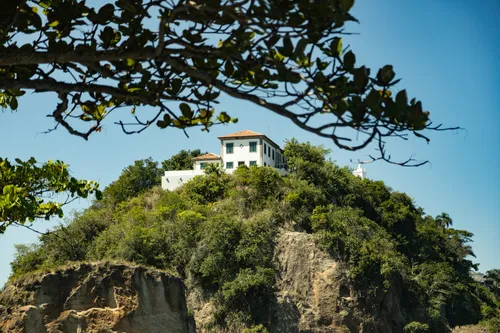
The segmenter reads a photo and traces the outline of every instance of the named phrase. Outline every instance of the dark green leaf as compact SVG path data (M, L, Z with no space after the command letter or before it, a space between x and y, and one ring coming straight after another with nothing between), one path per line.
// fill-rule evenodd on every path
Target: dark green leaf
M180 106L179 106L183 116L189 119L192 119L193 115L193 113L189 105L185 103L181 103Z
M351 51L348 51L344 56L344 67L347 71L351 71L354 67L356 60L355 54Z

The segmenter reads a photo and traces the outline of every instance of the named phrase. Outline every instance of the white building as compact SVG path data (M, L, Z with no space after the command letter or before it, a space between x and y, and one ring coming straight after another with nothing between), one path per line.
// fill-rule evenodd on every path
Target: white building
M362 167L360 163L358 163L358 167L357 169L353 171L353 175L356 176L360 177L361 179L365 179L366 177L366 169Z
M196 176L204 174L204 169L208 163L214 163L221 164L227 173L232 173L238 166L243 164L247 166L270 166L276 168L281 175L286 174L286 162L282 150L279 145L263 134L248 130L244 130L236 133L218 137L220 140L220 156L212 153L207 154L193 158L194 170L166 171L162 179L162 189L173 190L179 187Z

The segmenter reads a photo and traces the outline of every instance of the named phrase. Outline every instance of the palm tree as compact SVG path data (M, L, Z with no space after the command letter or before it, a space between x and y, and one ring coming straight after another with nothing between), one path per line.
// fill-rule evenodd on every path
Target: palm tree
M453 225L453 221L450 216L446 213L441 213L440 215L436 216L435 221L438 227L443 231L447 228Z

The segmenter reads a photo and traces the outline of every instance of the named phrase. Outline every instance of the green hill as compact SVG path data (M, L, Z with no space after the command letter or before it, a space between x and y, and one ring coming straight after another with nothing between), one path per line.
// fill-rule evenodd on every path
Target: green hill
M189 297L211 305L202 327L206 330L260 332L275 332L277 295L282 291L285 272L279 254L294 246L300 253L301 246L310 253L323 253L322 262L335 262L335 273L322 280L341 289L339 296L328 304L331 313L307 319L297 299L301 297L299 287L288 297L297 309L299 326L304 319L319 332L332 325L352 331L363 328L363 332L447 332L451 327L482 323L490 328L491 332L498 332L500 326L498 274L477 282L470 274L477 269L470 244L473 235L469 232L451 228L452 220L446 213L436 217L428 216L408 195L389 189L383 182L353 177L349 169L340 167L325 159L326 150L292 140L285 145L285 154L291 174L283 178L271 167L239 167L232 176L215 167L207 167L206 176L197 177L175 192L165 192L158 186L161 169L151 160L139 161L125 170L119 178L104 190L104 198L82 212L76 213L67 224L40 238L40 243L30 246L18 246L18 253L12 264L14 279L31 272L49 269L74 261L120 260L141 264L173 272L184 281ZM387 319L394 315L388 299L397 300L399 307L397 318ZM202 309L193 307L195 319L201 318Z

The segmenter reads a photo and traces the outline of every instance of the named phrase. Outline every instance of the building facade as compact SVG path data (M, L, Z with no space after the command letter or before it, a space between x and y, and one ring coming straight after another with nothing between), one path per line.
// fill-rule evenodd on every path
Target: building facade
M279 169L286 169L285 166L286 165L282 149L273 141L264 135L253 131L247 130L219 137L221 144L221 158L224 162L223 167L227 170L234 169L243 164L249 167L254 165L259 166L270 166Z
M210 153L193 158L193 170L166 171L162 179L162 188L168 190L174 190L195 177L199 175L204 175L204 169L209 164L217 164L222 166L226 173L233 173L239 165L254 166L267 166L274 167L282 175L288 174L284 153L280 146L268 137L263 134L248 130L242 131L218 137L220 141L220 155ZM366 178L366 170L358 163L358 168L352 173L362 179Z
M220 155L211 153L193 158L193 170L166 171L162 179L162 188L168 190L174 190L182 185L196 176L204 174L204 170L207 165L215 163L221 165L227 174L234 172L239 165L254 166L268 166L276 168L281 175L287 174L286 165L286 161L284 157L283 151L279 145L263 134L248 130L242 131L218 137L220 141Z
M362 166L359 162L357 169L353 171L353 175L362 178L360 179L365 179L366 177L366 169L362 167Z

